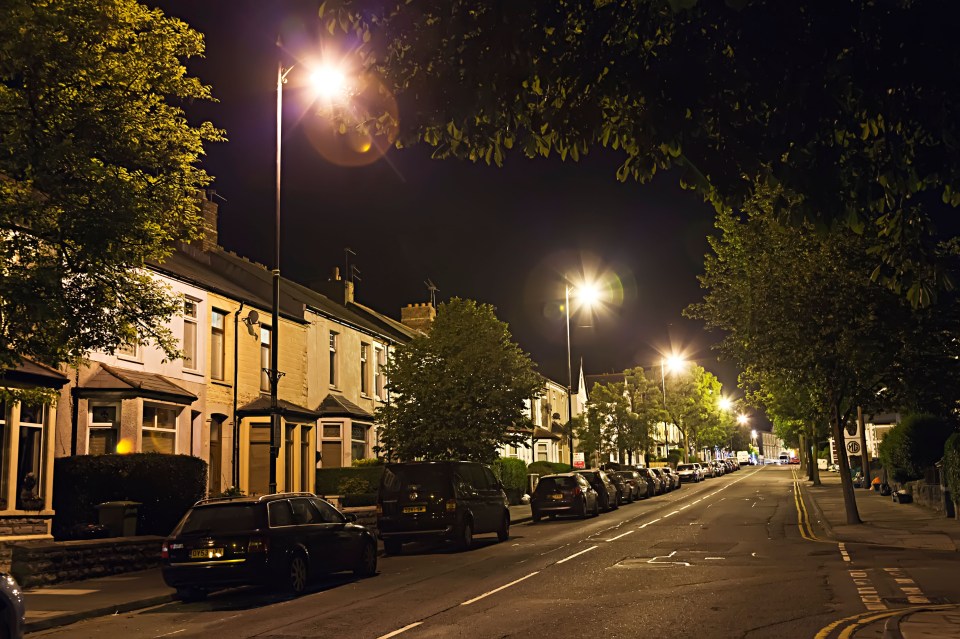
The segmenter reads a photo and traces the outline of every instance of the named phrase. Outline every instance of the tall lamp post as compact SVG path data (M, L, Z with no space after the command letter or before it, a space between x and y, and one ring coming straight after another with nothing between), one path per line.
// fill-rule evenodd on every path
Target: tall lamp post
M279 444L281 440L280 413L278 399L278 387L280 378L285 374L279 370L278 358L279 350L279 318L281 241L280 237L281 203L282 118L283 96L283 87L293 66L285 67L281 60L278 64L276 92L276 179L275 186L274 267L272 271L271 348L270 368L266 370L270 384L270 434L269 493L275 493L277 488L277 461L279 454ZM344 95L346 90L346 80L342 71L330 66L319 67L309 78L317 95L323 95L328 98ZM276 46L281 46L279 38Z
M687 363L684 359L676 355L672 355L668 357L661 357L660 363L663 401L664 413L667 414L667 400L665 382L665 366L669 368L671 372L675 372L681 369ZM666 420L664 422L664 437L665 455L669 453L669 441L668 426Z
M571 351L570 306L571 290L575 294L582 304L591 309L599 300L600 293L596 285L586 283L576 289L572 289L568 281L565 285L565 301L564 306L566 321L566 328L568 367L567 401L568 405L568 423L570 427L569 442L570 451L569 456L571 468L574 464L574 435L572 425L572 358Z

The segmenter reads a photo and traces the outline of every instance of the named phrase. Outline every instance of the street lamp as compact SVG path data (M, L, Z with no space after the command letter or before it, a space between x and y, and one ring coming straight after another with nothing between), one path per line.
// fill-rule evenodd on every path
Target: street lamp
M665 367L670 369L671 373L677 373L685 367L687 362L681 357L674 354L666 357L662 356L660 361L662 388L664 412L667 413L667 405L665 381ZM669 437L667 431L668 426L666 421L664 421L664 433L665 455L669 452Z
M591 309L601 301L601 291L594 283L585 283L573 290L568 281L565 285L565 300L564 307L566 319L566 329L568 364L568 384L567 388L568 406L568 426L570 427L569 440L570 451L569 455L571 468L574 464L574 435L572 425L572 365L570 319L570 300L572 291L583 306Z
M287 76L295 66L285 67L281 60L278 65L276 92L276 175L275 190L274 267L272 275L271 352L270 369L266 370L270 384L270 441L269 494L275 493L277 488L276 467L279 453L280 431L280 413L278 403L278 387L280 378L285 374L279 370L278 360L279 346L279 317L281 244L280 235L281 205L281 183L283 86L287 81ZM311 83L318 97L330 100L338 99L345 96L347 92L346 74L340 69L327 63L319 66L310 75Z

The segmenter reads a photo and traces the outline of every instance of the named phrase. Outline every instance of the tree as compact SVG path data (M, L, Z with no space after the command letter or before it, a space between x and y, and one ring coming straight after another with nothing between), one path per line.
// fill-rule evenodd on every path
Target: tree
M199 190L211 180L198 166L204 143L222 139L222 134L209 123L189 125L179 104L187 100L211 100L211 89L187 74L183 60L203 54L203 37L182 22L131 0L7 0L0 23L0 368L24 355L52 365L76 359L95 349L111 351L124 342L157 341L171 357L177 350L170 334L158 327L182 306L140 269L151 260L163 260L178 241L198 237L201 228Z
M672 377L666 391L666 411L670 419L680 431L683 441L683 461L688 461L690 448L699 449L701 435L705 435L710 431L722 428L719 404L721 385L717 377L698 365L694 365ZM727 437L725 432L719 441L725 441Z
M843 442L841 429L857 406L872 400L901 367L896 364L910 361L914 354L904 347L904 328L914 324L912 309L896 294L871 282L872 261L867 255L867 239L843 228L824 235L807 226L790 226L780 223L769 206L770 193L754 200L741 217L728 214L718 216L719 237L711 238L712 255L708 255L701 283L707 290L703 303L690 307L686 314L705 320L710 327L727 331L720 348L760 380L789 380L789 389L804 389L820 413L828 416L835 441ZM848 524L860 522L845 454L839 456ZM911 386L911 380L902 379L896 382Z
M654 436L658 424L665 421L666 415L663 407L661 391L656 381L647 377L642 367L636 367L624 371L626 388L629 399L631 412L634 416L635 439L638 447L645 455L649 453L653 447Z
M520 429L532 427L532 422L525 413L525 401L540 394L543 382L529 357L513 341L507 325L496 318L492 305L454 298L439 306L436 319L429 333L397 347L386 369L391 402L377 410L382 446L390 458L406 460L420 459L435 460L458 459L492 462L500 445L524 443Z
M360 45L362 64L398 97L402 119L382 118L376 121L396 131L398 145L426 143L436 155L501 165L511 153L576 159L599 146L622 155L617 178L647 181L659 170L678 169L681 185L698 190L721 211L736 209L776 185L798 198L789 204L774 198L770 203L776 212L797 221L847 225L868 239L873 276L922 306L952 284L940 261L934 222L946 205L960 205L960 131L957 120L960 85L936 69L960 67L960 54L944 18L953 6L947 1L808 3L801 0L566 0L525 0L480 4L467 0L327 0L320 9L332 33L345 33Z
M625 384L622 382L606 383L595 383L589 394L589 402L587 406L587 422L590 426L585 433L587 439L581 439L581 447L586 452L588 446L591 454L609 455L616 452L618 461L623 461L626 451L633 451L637 444L632 423L633 417L631 413Z

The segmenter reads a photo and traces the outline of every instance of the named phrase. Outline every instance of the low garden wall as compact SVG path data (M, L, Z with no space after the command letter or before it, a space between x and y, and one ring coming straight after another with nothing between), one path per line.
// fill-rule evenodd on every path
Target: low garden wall
M48 540L9 542L4 545L11 553L11 572L23 588L29 588L154 568L160 565L162 536L139 536L102 539L59 542Z

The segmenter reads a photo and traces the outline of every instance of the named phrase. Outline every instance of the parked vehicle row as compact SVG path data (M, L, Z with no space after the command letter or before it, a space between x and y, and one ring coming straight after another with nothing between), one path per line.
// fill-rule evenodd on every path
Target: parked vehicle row
M683 464L677 465L677 472L683 482L690 483L700 482L707 478L712 478L721 476L725 474L737 471L741 468L740 462L735 458L731 458L716 460Z

